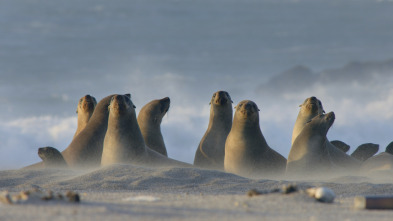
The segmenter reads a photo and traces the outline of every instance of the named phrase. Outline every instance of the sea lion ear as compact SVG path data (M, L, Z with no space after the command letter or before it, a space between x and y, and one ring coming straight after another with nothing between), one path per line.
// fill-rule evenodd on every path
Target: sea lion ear
M136 107L133 103L133 108L137 108Z
M127 96L130 100L131 98L131 94L129 93L123 95Z
M77 107L76 113L78 114L78 109Z
M209 102L209 105L211 105L211 102Z

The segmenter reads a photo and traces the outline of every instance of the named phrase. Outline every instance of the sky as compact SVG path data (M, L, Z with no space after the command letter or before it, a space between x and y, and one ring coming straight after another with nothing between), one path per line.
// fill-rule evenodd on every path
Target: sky
M2 106L0 113L0 168L17 168L38 161L37 148L44 146L53 146L61 150L68 146L76 129L76 106L80 97L90 94L99 100L112 93L131 93L138 110L149 101L167 96L171 98L171 108L161 124L170 157L192 163L197 146L207 127L209 116L209 104L212 94L219 90L229 91L235 105L245 99L253 100L260 108L260 121L262 132L270 146L286 157L289 153L292 130L301 103L308 97L317 96L323 103L325 110L336 112L336 121L328 134L329 140L339 139L349 144L352 152L358 145L368 142L378 143L382 151L391 140L393 95L392 83L393 19L393 2L376 0L312 0L250 0L242 1L228 0L202 1L178 0L161 1L89 0L84 1L4 0L0 3L0 99Z

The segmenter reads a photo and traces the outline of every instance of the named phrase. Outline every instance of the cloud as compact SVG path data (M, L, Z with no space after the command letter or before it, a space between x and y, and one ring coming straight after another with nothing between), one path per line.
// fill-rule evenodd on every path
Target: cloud
M37 148L45 146L52 146L62 150L66 148L71 141L76 128L77 121L76 117L67 117L63 118L55 116L43 116L37 117L22 118L0 123L0 139L2 140L2 144L0 148L0 168L10 168L24 166L39 161L37 153Z

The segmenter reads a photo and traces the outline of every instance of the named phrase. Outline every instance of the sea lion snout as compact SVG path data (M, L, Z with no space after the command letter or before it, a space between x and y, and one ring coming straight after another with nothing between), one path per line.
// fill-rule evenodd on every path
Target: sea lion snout
M329 127L333 124L335 120L335 116L334 112L330 112L325 115L325 119L328 121L329 125Z
M259 111L259 110L256 104L252 101L248 100L243 100L245 101L241 101L236 107L237 111L238 111L243 114L243 115L247 117L250 116L255 113Z
M214 104L220 105L224 105L228 103L230 101L232 104L232 101L228 93L229 92L223 91L217 91L213 96L213 100Z
M127 105L126 96L120 95L114 95L111 100L109 107L109 109L119 111L119 112L128 109L129 105Z
M170 104L170 98L168 97L166 97L162 99L161 98L160 103L161 107L160 108L161 113L165 113L169 110Z

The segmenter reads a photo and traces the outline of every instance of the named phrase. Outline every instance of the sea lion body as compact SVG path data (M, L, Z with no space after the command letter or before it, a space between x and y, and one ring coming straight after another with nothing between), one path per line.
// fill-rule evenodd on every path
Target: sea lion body
M377 172L386 171L393 173L393 155L387 152L383 152L379 154L372 157L371 157L362 163L361 170L362 173L367 175L370 174Z
M167 96L166 98L151 101L142 108L139 113L137 119L139 126L147 147L165 156L168 156L167 151L161 131L161 126L162 119L169 109L170 104L170 100Z
M232 126L232 119L233 115L232 106L232 101L228 93L224 91L218 91L213 94L210 104L211 105L210 112L210 118L208 128L200 142L195 154L194 165L199 167L212 169L223 170L224 168L225 143Z
M85 128L88 122L92 115L97 104L97 103L96 99L92 96L88 95L83 96L85 97L80 98L77 108L76 112L78 115L78 120L77 129L74 135L74 138Z
M131 101L129 96L119 95L115 95L111 100L109 108L108 127L105 136L101 161L101 165L103 166L120 163L134 164L148 166L174 166L187 167L191 165L168 158L150 149L146 145L138 124L135 111L135 107Z
M44 167L47 168L62 168L67 167L67 164L62 155L58 150L52 147L43 147L38 149L38 153L39 157L43 160Z
M225 171L247 177L266 177L279 176L284 173L286 165L286 159L281 155L269 147L261 131L259 124L259 110L257 106L254 102L247 100L243 100L234 108L236 109L231 130L227 137L225 145L225 152L224 165Z
M334 146L327 140L326 135L328 131L334 122L335 116L333 112L316 116L308 123L304 127L293 143L288 157L286 171L287 176L303 175L308 177L312 176L316 177L317 176L325 177L339 173L350 173L356 171L360 166L360 162L357 160L349 156Z
M100 164L102 154L103 146L104 139L107 128L108 122L108 107L112 98L115 95L111 95L102 99L97 105L92 115L85 128L74 138L70 144L62 153L63 156L67 163L71 167L98 167Z

